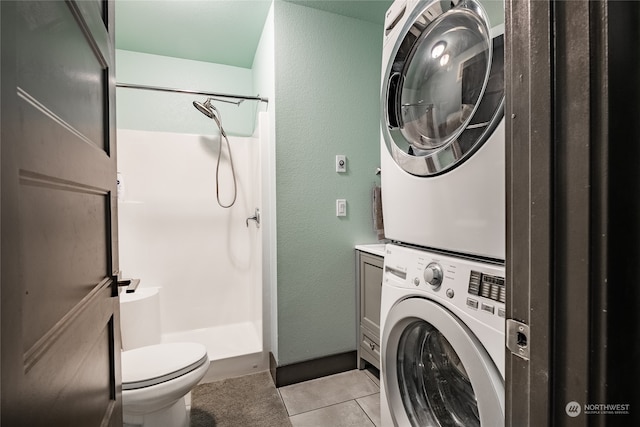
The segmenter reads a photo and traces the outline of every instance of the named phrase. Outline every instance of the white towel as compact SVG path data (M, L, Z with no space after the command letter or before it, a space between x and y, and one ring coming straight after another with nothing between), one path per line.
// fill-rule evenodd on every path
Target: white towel
M375 185L372 192L372 200L373 224L378 240L385 240L384 229L384 225L382 205L381 192L381 186Z

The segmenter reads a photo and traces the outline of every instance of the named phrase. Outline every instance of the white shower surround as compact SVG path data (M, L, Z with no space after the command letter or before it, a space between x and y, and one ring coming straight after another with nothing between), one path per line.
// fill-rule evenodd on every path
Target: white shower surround
M207 346L213 369L217 360L250 356L245 362L230 368L229 375L264 369L265 357L257 355L263 351L262 326L262 249L261 231L253 221L245 222L261 204L261 142L259 137L229 137L237 179L238 194L236 204L227 210L217 205L215 193L215 169L219 143L218 135L199 135L118 129L118 167L124 186L124 197L119 203L119 238L120 264L123 276L141 278L140 287L160 287L163 341L197 341ZM226 203L231 199L232 180L225 146L221 163L220 189L222 201ZM217 371L214 377L224 377L226 373ZM263 117L257 129L265 129Z

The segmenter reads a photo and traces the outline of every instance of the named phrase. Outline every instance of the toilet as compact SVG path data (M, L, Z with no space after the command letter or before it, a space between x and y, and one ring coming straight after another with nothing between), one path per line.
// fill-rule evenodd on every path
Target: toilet
M122 379L123 420L125 427L141 426L146 427L189 427L189 415L185 398L206 373L209 367L209 360L205 346L198 343L161 343L159 292L159 288L138 288L134 293L120 293L120 318L123 350L121 355Z

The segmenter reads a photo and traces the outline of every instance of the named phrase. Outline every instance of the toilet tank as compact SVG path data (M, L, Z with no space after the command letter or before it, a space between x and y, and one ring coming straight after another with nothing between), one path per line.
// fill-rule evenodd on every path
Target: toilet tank
M138 288L134 293L120 293L120 324L122 339L122 346L124 351L150 345L159 344L161 340L161 336L159 288Z

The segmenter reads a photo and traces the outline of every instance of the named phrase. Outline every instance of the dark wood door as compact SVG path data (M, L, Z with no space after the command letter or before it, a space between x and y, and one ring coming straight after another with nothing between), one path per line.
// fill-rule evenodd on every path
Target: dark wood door
M529 335L524 339L506 340L510 347L506 360L506 427L580 426L640 426L640 287L637 282L640 275L640 119L638 106L640 102L640 3L635 1L506 1L506 26L507 210L507 322L517 321ZM516 351L526 347L525 356Z
M1 237L1 426L118 426L122 424L120 367L120 341L116 273L118 269L117 253L115 105L113 1L0 1L1 42Z

